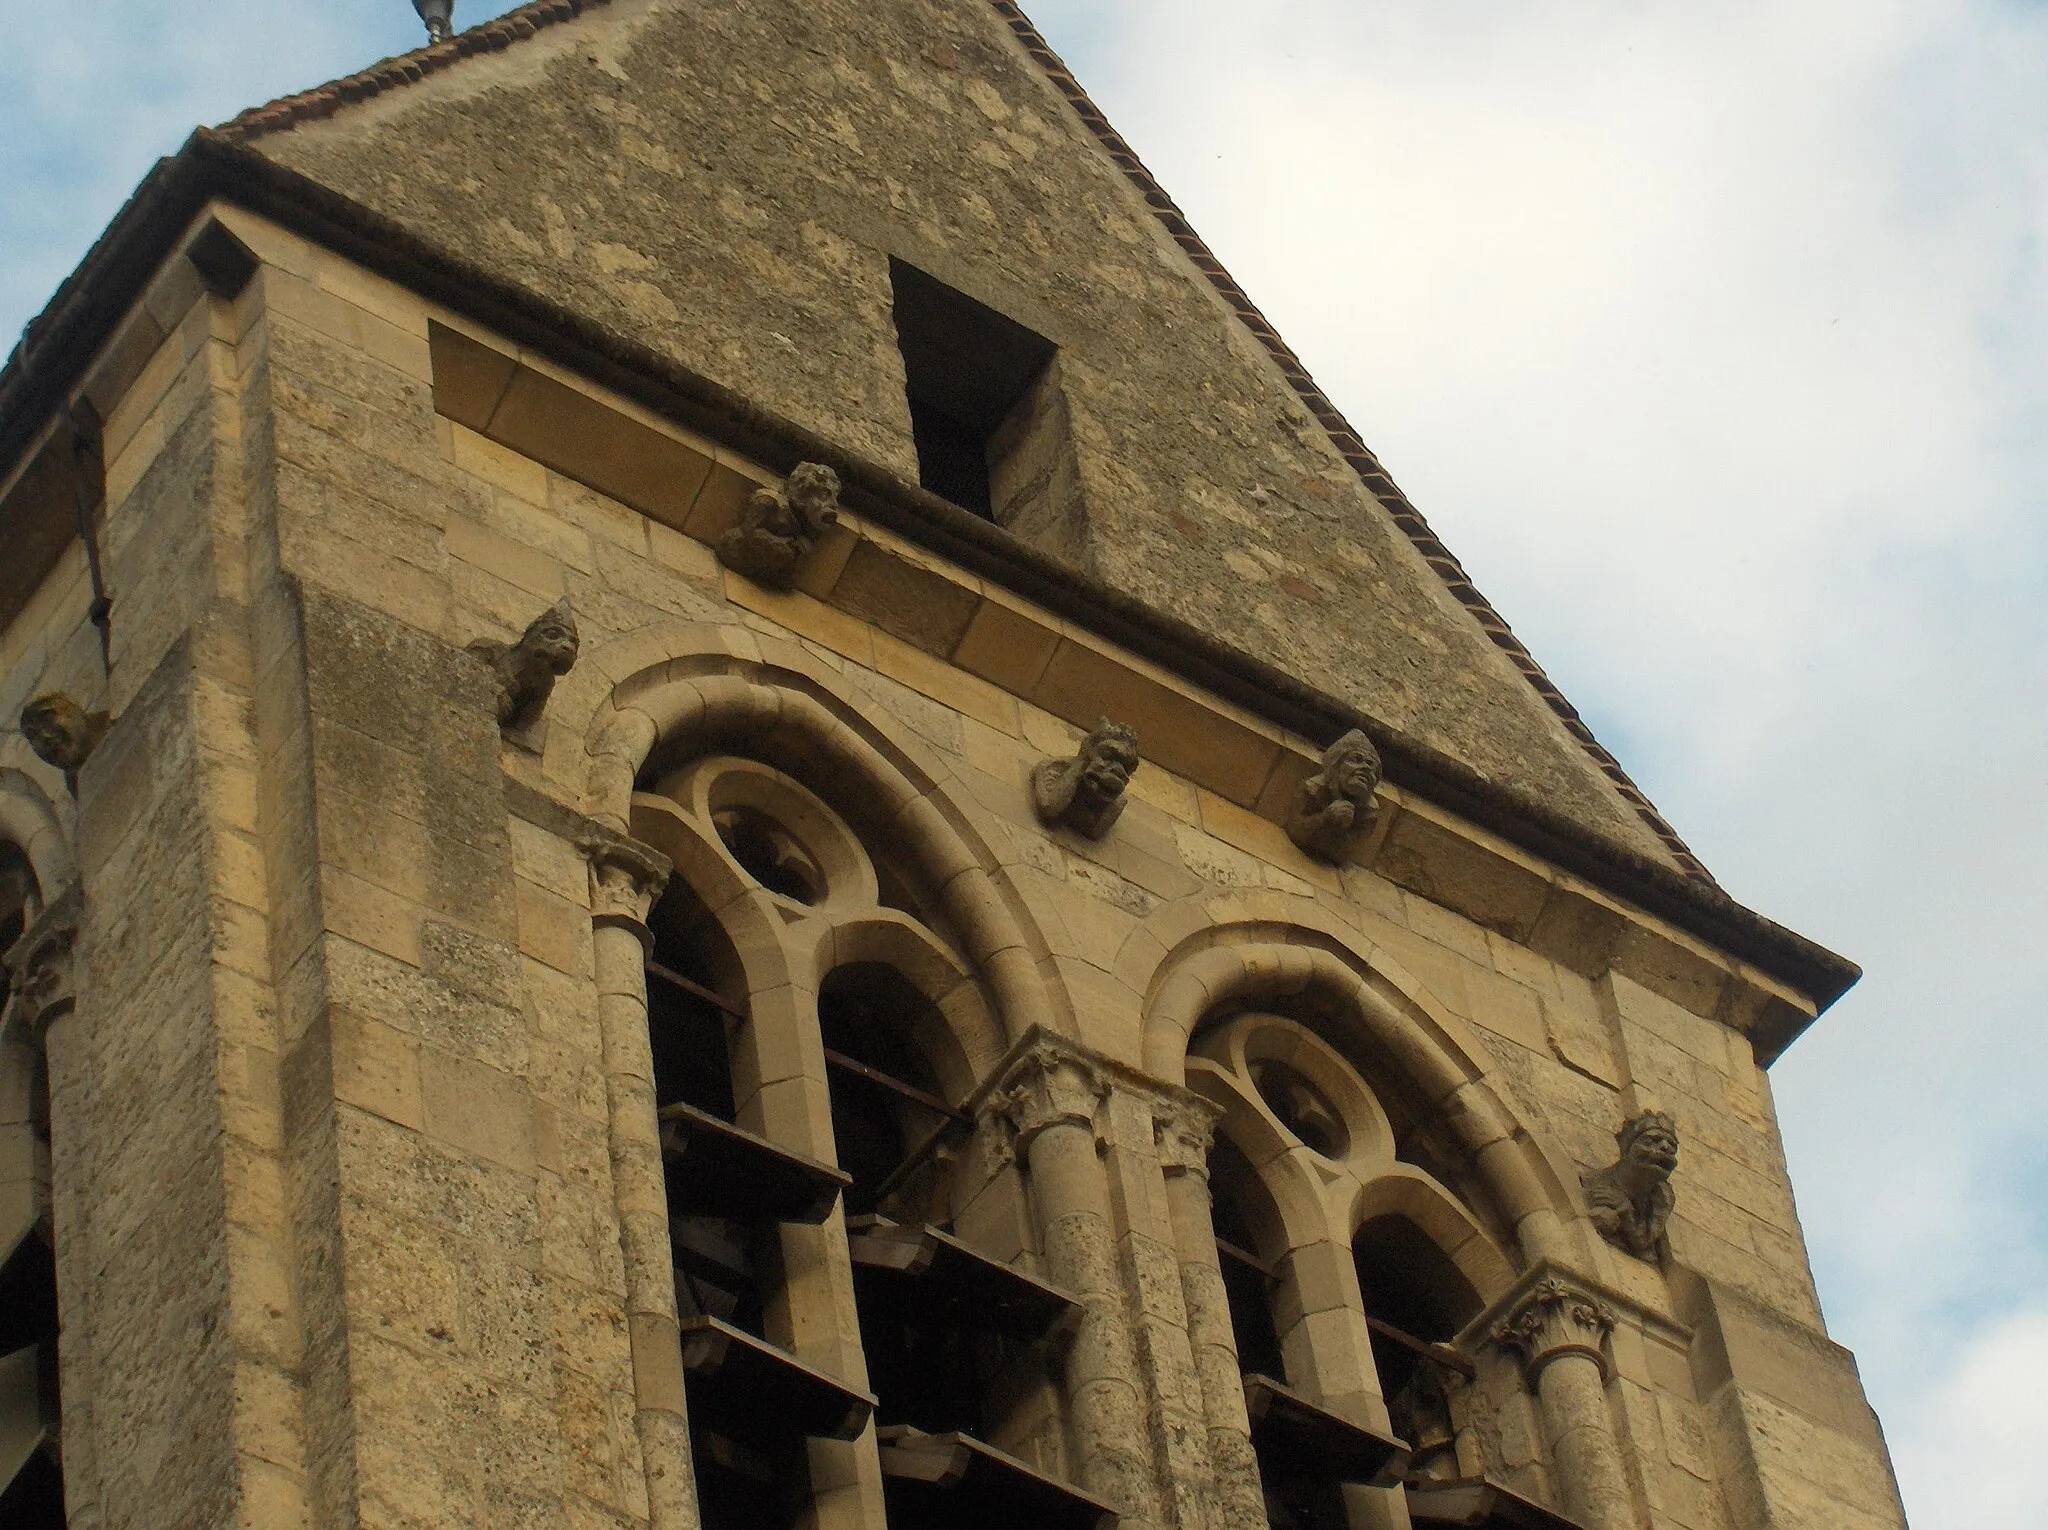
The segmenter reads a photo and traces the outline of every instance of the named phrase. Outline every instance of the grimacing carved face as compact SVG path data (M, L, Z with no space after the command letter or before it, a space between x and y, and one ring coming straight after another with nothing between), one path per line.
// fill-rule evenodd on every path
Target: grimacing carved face
M1659 1126L1648 1126L1633 1137L1626 1150L1626 1155L1632 1164L1666 1177L1676 1170L1679 1147L1675 1135Z
M579 651L579 638L573 626L554 615L544 615L533 624L527 634L529 650L544 660L556 674L565 673L574 663Z
M1339 752L1329 769L1327 779L1334 794L1354 800L1370 795L1378 780L1380 765L1366 746L1354 746Z
M814 521L829 523L836 519L836 507L840 486L837 475L829 469L810 464L801 464L788 476L786 495L789 505Z
M1088 742L1084 752L1084 765L1076 790L1097 805L1109 802L1122 794L1138 764L1137 754L1119 739L1096 739Z

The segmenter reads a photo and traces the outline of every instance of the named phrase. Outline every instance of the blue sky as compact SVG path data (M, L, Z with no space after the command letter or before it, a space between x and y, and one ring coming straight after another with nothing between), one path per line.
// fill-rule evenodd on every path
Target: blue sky
M2037 1106L2048 1046L2048 564L2048 7L1991 0L1734 0L1694 7L1600 0L1037 0L1033 16L1601 735L1739 898L1862 961L1869 975L1772 1073L1831 1329L1858 1351L1919 1530L2033 1521L2048 1484L2048 1114ZM41 305L143 172L193 126L412 46L420 32L405 0L219 0L205 7L20 7L0 71L0 324L11 334ZM510 8L460 0L459 25Z

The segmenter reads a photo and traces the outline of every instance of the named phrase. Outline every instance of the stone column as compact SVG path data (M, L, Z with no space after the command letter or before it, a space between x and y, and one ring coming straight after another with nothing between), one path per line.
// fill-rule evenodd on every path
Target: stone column
M1163 1106L1155 1116L1155 1130L1179 1259L1189 1338L1193 1349L1216 1489L1215 1530L1266 1530L1267 1520L1245 1403L1233 1327L1215 1243L1208 1170L1217 1110L1206 1102L1190 1097Z
M1064 1367L1081 1485L1117 1506L1127 1530L1164 1525L1163 1508L1152 1466L1147 1400L1138 1386L1139 1360L1125 1309L1115 1250L1116 1235L1106 1180L1098 1157L1096 1119L1110 1086L1094 1060L1050 1038L1040 1038L1012 1064L984 1107L1011 1133L1016 1155L1025 1162L1049 1278L1083 1303L1083 1315Z
M623 1257L636 1403L635 1421L647 1483L650 1530L693 1530L698 1525L655 1094L644 964L653 942L646 918L671 869L666 857L632 840L606 837L585 846L590 860L594 966L609 1118L608 1145Z
M74 1167L81 1154L72 1129L83 1117L77 1109L89 1087L89 1070L74 1033L77 991L75 958L82 899L76 883L37 916L11 951L0 952L11 979L5 1014L0 1014L0 1032L19 1037L44 1055L50 1106L51 1211L57 1256L61 1365L58 1384L68 1522L84 1530L102 1523L95 1458L97 1442L89 1425L93 1390L87 1298L89 1280L81 1222L87 1208L82 1176Z
M1593 1294L1554 1273L1544 1272L1514 1302L1492 1332L1492 1341L1519 1355L1528 1384L1538 1395L1546 1453L1559 1474L1566 1513L1590 1530L1634 1530L1635 1514L1604 1391L1611 1372L1605 1341L1616 1321L1614 1313Z

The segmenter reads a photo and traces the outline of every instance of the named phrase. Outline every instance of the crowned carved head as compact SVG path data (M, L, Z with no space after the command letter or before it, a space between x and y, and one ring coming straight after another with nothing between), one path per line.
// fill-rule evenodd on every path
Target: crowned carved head
M1645 1179L1668 1180L1677 1168L1679 1145L1675 1124L1671 1116L1661 1111L1646 1111L1628 1120L1616 1135L1622 1167Z

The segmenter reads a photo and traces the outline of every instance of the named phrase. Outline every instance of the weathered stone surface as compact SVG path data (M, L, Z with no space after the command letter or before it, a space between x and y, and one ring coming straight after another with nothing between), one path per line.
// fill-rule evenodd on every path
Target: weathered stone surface
M1458 1268L1474 1378L1408 1419L1446 1471L1484 1472L1593 1526L1899 1525L1882 1446L1848 1357L1824 1337L1752 1027L1761 1008L1804 1001L1402 788L1375 793L1365 751L1314 747L848 511L808 549L760 540L825 530L825 481L802 470L747 523L748 494L780 475L502 340L462 339L498 370L445 372L453 316L252 215L223 210L264 263L243 300L154 318L131 398L110 384L108 552L124 604L107 678L75 559L0 645L0 699L69 691L116 715L69 794L25 740L0 734L0 823L44 864L61 839L82 871L73 1011L23 984L50 1050L68 1464L100 1487L80 1525L231 1522L689 1530L691 1470L657 1109L674 1095L643 1006L645 939L720 992L741 1120L814 1157L840 1153L817 994L848 963L901 971L913 1047L973 1128L942 1136L887 1205L1064 1287L1081 1308L1048 1346L1007 1341L982 1403L993 1442L1121 1507L1126 1530L1260 1530L1264 1517L1210 1195L1257 1181L1235 1229L1263 1268L1289 1385L1376 1429L1388 1413L1351 1238L1361 1216L1404 1216ZM999 485L1013 530L1627 840L1635 823L1391 529L979 0L620 2L259 146L907 477L913 468L887 295L886 256L910 259L1026 320L1063 348L1031 401L1030 483ZM866 1374L846 1231L832 1218L759 1241L767 1338L858 1384ZM776 763L827 806L670 803L674 887L651 914L668 862L619 838L675 765L723 751ZM459 646L481 631L508 636L566 594L585 629L585 663L549 694L545 753L503 748L499 724L540 694ZM1664 1202L1611 1162L1613 1126L1655 1097L1686 1144L1684 1193L1657 1247ZM723 849L718 818L744 806L829 874L821 903L767 893ZM880 1522L877 1458L858 1442L814 1455L822 1523ZM1267 1011L1285 1040L1226 1077L1210 1042ZM1147 769L1121 739L1076 737L1102 711L1144 727ZM730 573L713 549L732 527L772 556ZM941 1113L904 1102L914 1144Z
M741 10L668 4L591 18L423 82L377 106L254 140L256 148L393 217L441 247L646 345L914 481L917 474L892 315L889 256L908 259L1056 341L1085 516L1016 526L1124 589L1276 662L1654 856L1663 849L1360 485L1246 332L1218 322L1215 293L1184 258L1162 260L1150 212L982 0L900 0L881 6L775 3ZM1328 593L1313 608L1287 591L1306 582ZM832 128L793 136L780 124L802 120Z
M1123 813L1125 789L1140 763L1136 733L1131 728L1103 719L1081 742L1073 758L1046 760L1034 767L1031 778L1034 808L1042 824L1065 826L1090 839L1103 839Z

